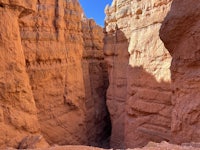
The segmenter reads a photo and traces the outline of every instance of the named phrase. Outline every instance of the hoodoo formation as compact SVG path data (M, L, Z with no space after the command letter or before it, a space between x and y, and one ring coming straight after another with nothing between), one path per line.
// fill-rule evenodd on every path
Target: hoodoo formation
M98 26L93 19L87 19L78 0L0 0L0 149L12 148L21 149L33 149L37 148L46 149L51 148L57 150L65 149L69 150L76 149L81 149L85 150L107 148L121 149L132 148L148 150L170 149L181 150L200 149L200 125L199 121L200 111L199 80L200 20L200 2L194 2L190 0L113 0L112 4L105 7L105 28Z

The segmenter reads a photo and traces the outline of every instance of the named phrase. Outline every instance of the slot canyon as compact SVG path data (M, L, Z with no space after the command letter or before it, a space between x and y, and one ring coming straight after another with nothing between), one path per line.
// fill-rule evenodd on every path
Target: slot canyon
M57 150L101 150L105 149L164 150L170 149L179 150L187 150L200 149L200 71L199 67L200 53L200 2L195 2L191 0L113 0L111 5L105 6L105 14L104 27L99 26L94 19L87 18L79 0L0 0L0 149L39 149L44 150L48 149Z

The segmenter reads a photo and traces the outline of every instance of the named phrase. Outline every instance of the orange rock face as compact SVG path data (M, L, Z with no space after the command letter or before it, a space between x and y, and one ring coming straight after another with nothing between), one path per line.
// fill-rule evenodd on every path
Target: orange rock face
M199 99L200 95L199 84L199 52L200 42L199 44L200 36L200 22L199 18L200 14L200 2L194 3L193 1L183 0L174 0L170 11L163 23L160 33L161 38L172 56L171 72L172 76L173 94L172 101L173 105L172 118L172 137L173 142L179 143L195 141L193 142L200 142L199 131L200 126L199 117L200 113L199 109L200 103Z
M0 0L0 17L1 15L0 25L1 30L0 37L1 60L0 99L0 147L9 146L17 148L33 148L42 147L36 141L40 142L40 136L33 136L36 134L42 134L45 139L42 143L46 140L51 145L56 144L61 145L74 144L81 145L108 146L107 140L109 136L109 118L105 102L105 94L108 83L107 73L103 56L103 33L102 28L96 25L94 21L85 19L81 6L77 0L62 1L58 0L52 0L46 1L42 0L29 2L25 1L12 1Z
M83 37L84 43L83 61L82 63L84 74L83 72L84 77L86 104L86 113L87 129L87 133L89 144L90 145L101 147L109 147L109 137L111 128L110 119L106 105L106 92L108 85L108 74L105 61L104 60L104 55L102 50L104 33L103 35L103 29L99 26L91 19L84 19L82 22Z
M119 1L113 1L112 6L105 8L106 18L105 22L106 28L105 26L104 49L105 59L108 65L109 81L109 87L107 91L107 104L109 111L111 119L112 125L112 131L110 145L115 148L125 148L124 140L124 136L125 128L124 124L125 120L124 121L125 115L125 105L127 97L127 71L129 55L128 50L128 46L129 44L127 40L130 36L130 24L128 27L128 21L131 17L130 16L122 17L119 11L119 17L116 9ZM127 11L131 7L127 4ZM121 19L121 22L118 22L117 19ZM125 26L122 25L125 23Z
M29 133L39 133L39 125L37 115L37 111L27 72L26 72L24 52L23 52L20 35L18 22L19 16L24 15L28 13L33 10L27 2L27 8L25 3L20 3L20 1L16 1L12 3L5 1L0 1L0 35L0 70L1 68L0 79L0 148L4 148L6 146L12 146L17 147L22 138ZM34 4L34 1L30 1L30 5Z
M164 18L170 7L171 0L138 1L122 0L115 0L110 7L106 7L105 11L107 15L106 20L105 42L104 51L107 63L109 67L109 80L110 84L108 89L107 98L108 109L111 115L112 125L111 147L119 148L130 147L140 147L145 145L150 141L154 141L159 142L163 140L170 140L171 136L170 132L171 126L171 114L172 106L171 102L170 71L171 56L170 55L159 38L159 29Z
M144 0L139 2L132 2L132 11L131 28L132 34L131 32L130 42L128 50L130 55L129 60L129 66L127 70L127 91L126 112L127 114L125 118L125 142L127 147L140 147L146 145L149 141L160 142L164 140L168 142L171 138L171 112L172 108L171 99L171 76L170 72L171 56L165 48L162 42L159 37L159 30L162 22L164 18L170 7L171 0L162 0L146 1Z
M109 143L112 148L132 148L145 146L143 150L176 149L199 149L200 135L200 122L199 79L200 23L199 19L200 13L200 3L187 0L133 0L113 0L112 5L105 8L106 17L104 30L91 19L86 19L78 0L0 0L0 134L0 150L9 147L24 149L37 148L48 149L51 145L53 149L94 149L93 147L79 146L68 146L64 147L55 145L88 145L109 148ZM149 141L157 142L166 141L183 145L177 146L163 142L158 145ZM110 139L111 130L110 117L112 125L112 134ZM160 35L164 45L159 38L159 29Z
M83 44L81 28L82 10L78 2L74 1L66 1L68 2L51 0L49 1L38 1L36 14L25 17L20 20L20 28L23 47L25 55L26 66L35 100L38 111L38 117L41 127L41 131L46 139L51 144L57 143L61 145L66 144L86 144L87 142L86 134L85 113L86 112L85 105L85 93L82 68L81 64L83 49Z

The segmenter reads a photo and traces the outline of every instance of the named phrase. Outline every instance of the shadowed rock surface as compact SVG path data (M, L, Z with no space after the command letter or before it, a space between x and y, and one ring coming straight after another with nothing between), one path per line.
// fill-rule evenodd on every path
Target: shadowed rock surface
M199 63L200 3L189 0L113 0L112 5L105 8L106 17L104 30L91 19L86 18L78 0L35 0L31 1L25 0L0 0L0 135L0 149L51 149L55 150L64 149L68 150L81 149L85 150L107 148L122 149L135 148L135 150L163 150L167 149L182 150L200 149L199 125L200 108L199 95ZM159 28L161 38L164 44L159 39ZM174 145L166 142L178 144Z
M173 105L171 131L172 129L172 141L178 144L188 142L200 142L199 130L200 126L199 118L200 114L200 102L199 100L200 96L199 92L200 78L199 60L200 40L200 2L195 3L190 0L174 0L170 11L163 23L162 27L160 31L160 35L166 47L169 51L172 57L171 72L172 78L173 92L172 103Z
M16 147L21 143L21 148L37 148L34 143L35 138L25 138L30 136L28 135L42 134L50 145L56 144L61 145L90 145L104 147L109 147L110 123L108 112L106 106L106 91L108 83L107 74L103 56L103 30L94 21L86 19L78 0L72 0L67 1L59 0L41 0L29 2L25 0L9 1L0 1L1 17L0 25L1 29L0 39L1 59L1 82L0 121L1 125L0 144L1 147L7 146ZM23 145L24 138L26 142Z
M108 74L106 64L104 60L104 55L102 50L103 48L103 39L104 35L103 33L103 29L95 23L93 19L85 19L82 23L84 46L83 59L82 64L84 73L84 79L86 98L86 106L87 114L86 112L87 130L88 140L90 145L107 148L109 147L109 140L111 132L111 126L110 119L106 105L106 91L108 87Z
M136 147L140 147L145 145L150 141L154 141L159 142L163 140L170 140L171 136L170 134L171 114L172 106L171 102L170 71L171 56L165 48L159 37L159 30L162 22L167 12L169 11L171 0L159 0L150 1L144 0L140 1L122 0L114 0L111 6L107 6L105 9L106 16L104 46L105 59L109 67L109 87L107 93L107 103L109 111L111 115L112 124L111 147L117 148Z

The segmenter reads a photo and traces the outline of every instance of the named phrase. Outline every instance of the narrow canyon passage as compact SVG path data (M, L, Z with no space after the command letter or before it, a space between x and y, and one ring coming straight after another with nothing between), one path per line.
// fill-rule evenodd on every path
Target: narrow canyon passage
M63 145L89 145L101 147L109 147L110 125L110 120L106 104L106 91L108 84L108 80L107 69L104 61L103 50L103 31L101 27L97 25L92 19L83 18L83 11L78 1L39 1L37 5L38 7L36 14L21 18L19 21L23 48L25 52L26 67L30 80L38 112L38 117L41 127L41 133L50 145L56 144Z
M187 0L113 0L111 5L105 6L105 22L104 27L97 25L94 19L87 19L79 0L34 0L30 1L24 0L0 0L0 149L12 148L23 149L48 148L52 147L56 149L89 149L94 147L120 149L148 147L143 149L159 147L175 147L179 149L186 146L198 147L200 142L199 119L200 114L199 89L199 55L200 3ZM179 147L166 142L182 145ZM76 148L70 145L83 145Z
M1 17L6 19L1 20L1 28L2 26L1 38L2 65L1 69L3 73L1 93L2 98L0 110L1 118L1 126L0 147L4 148L7 146L18 148L36 148L42 136L49 145L88 145L109 148L109 139L111 132L111 125L108 111L106 105L106 91L108 84L107 68L104 61L103 50L103 29L99 26L91 19L83 18L83 11L78 1L40 1L42 0L31 3L20 3L23 1L18 1L9 3L0 1ZM27 8L27 12L22 10L29 5L34 8L35 13L30 14L32 8ZM4 81L4 75L10 79ZM5 86L9 86L11 89L3 87ZM5 64L6 59L10 57ZM16 137L11 140L12 136ZM15 94L15 87L17 88ZM13 53L8 52L13 51Z

